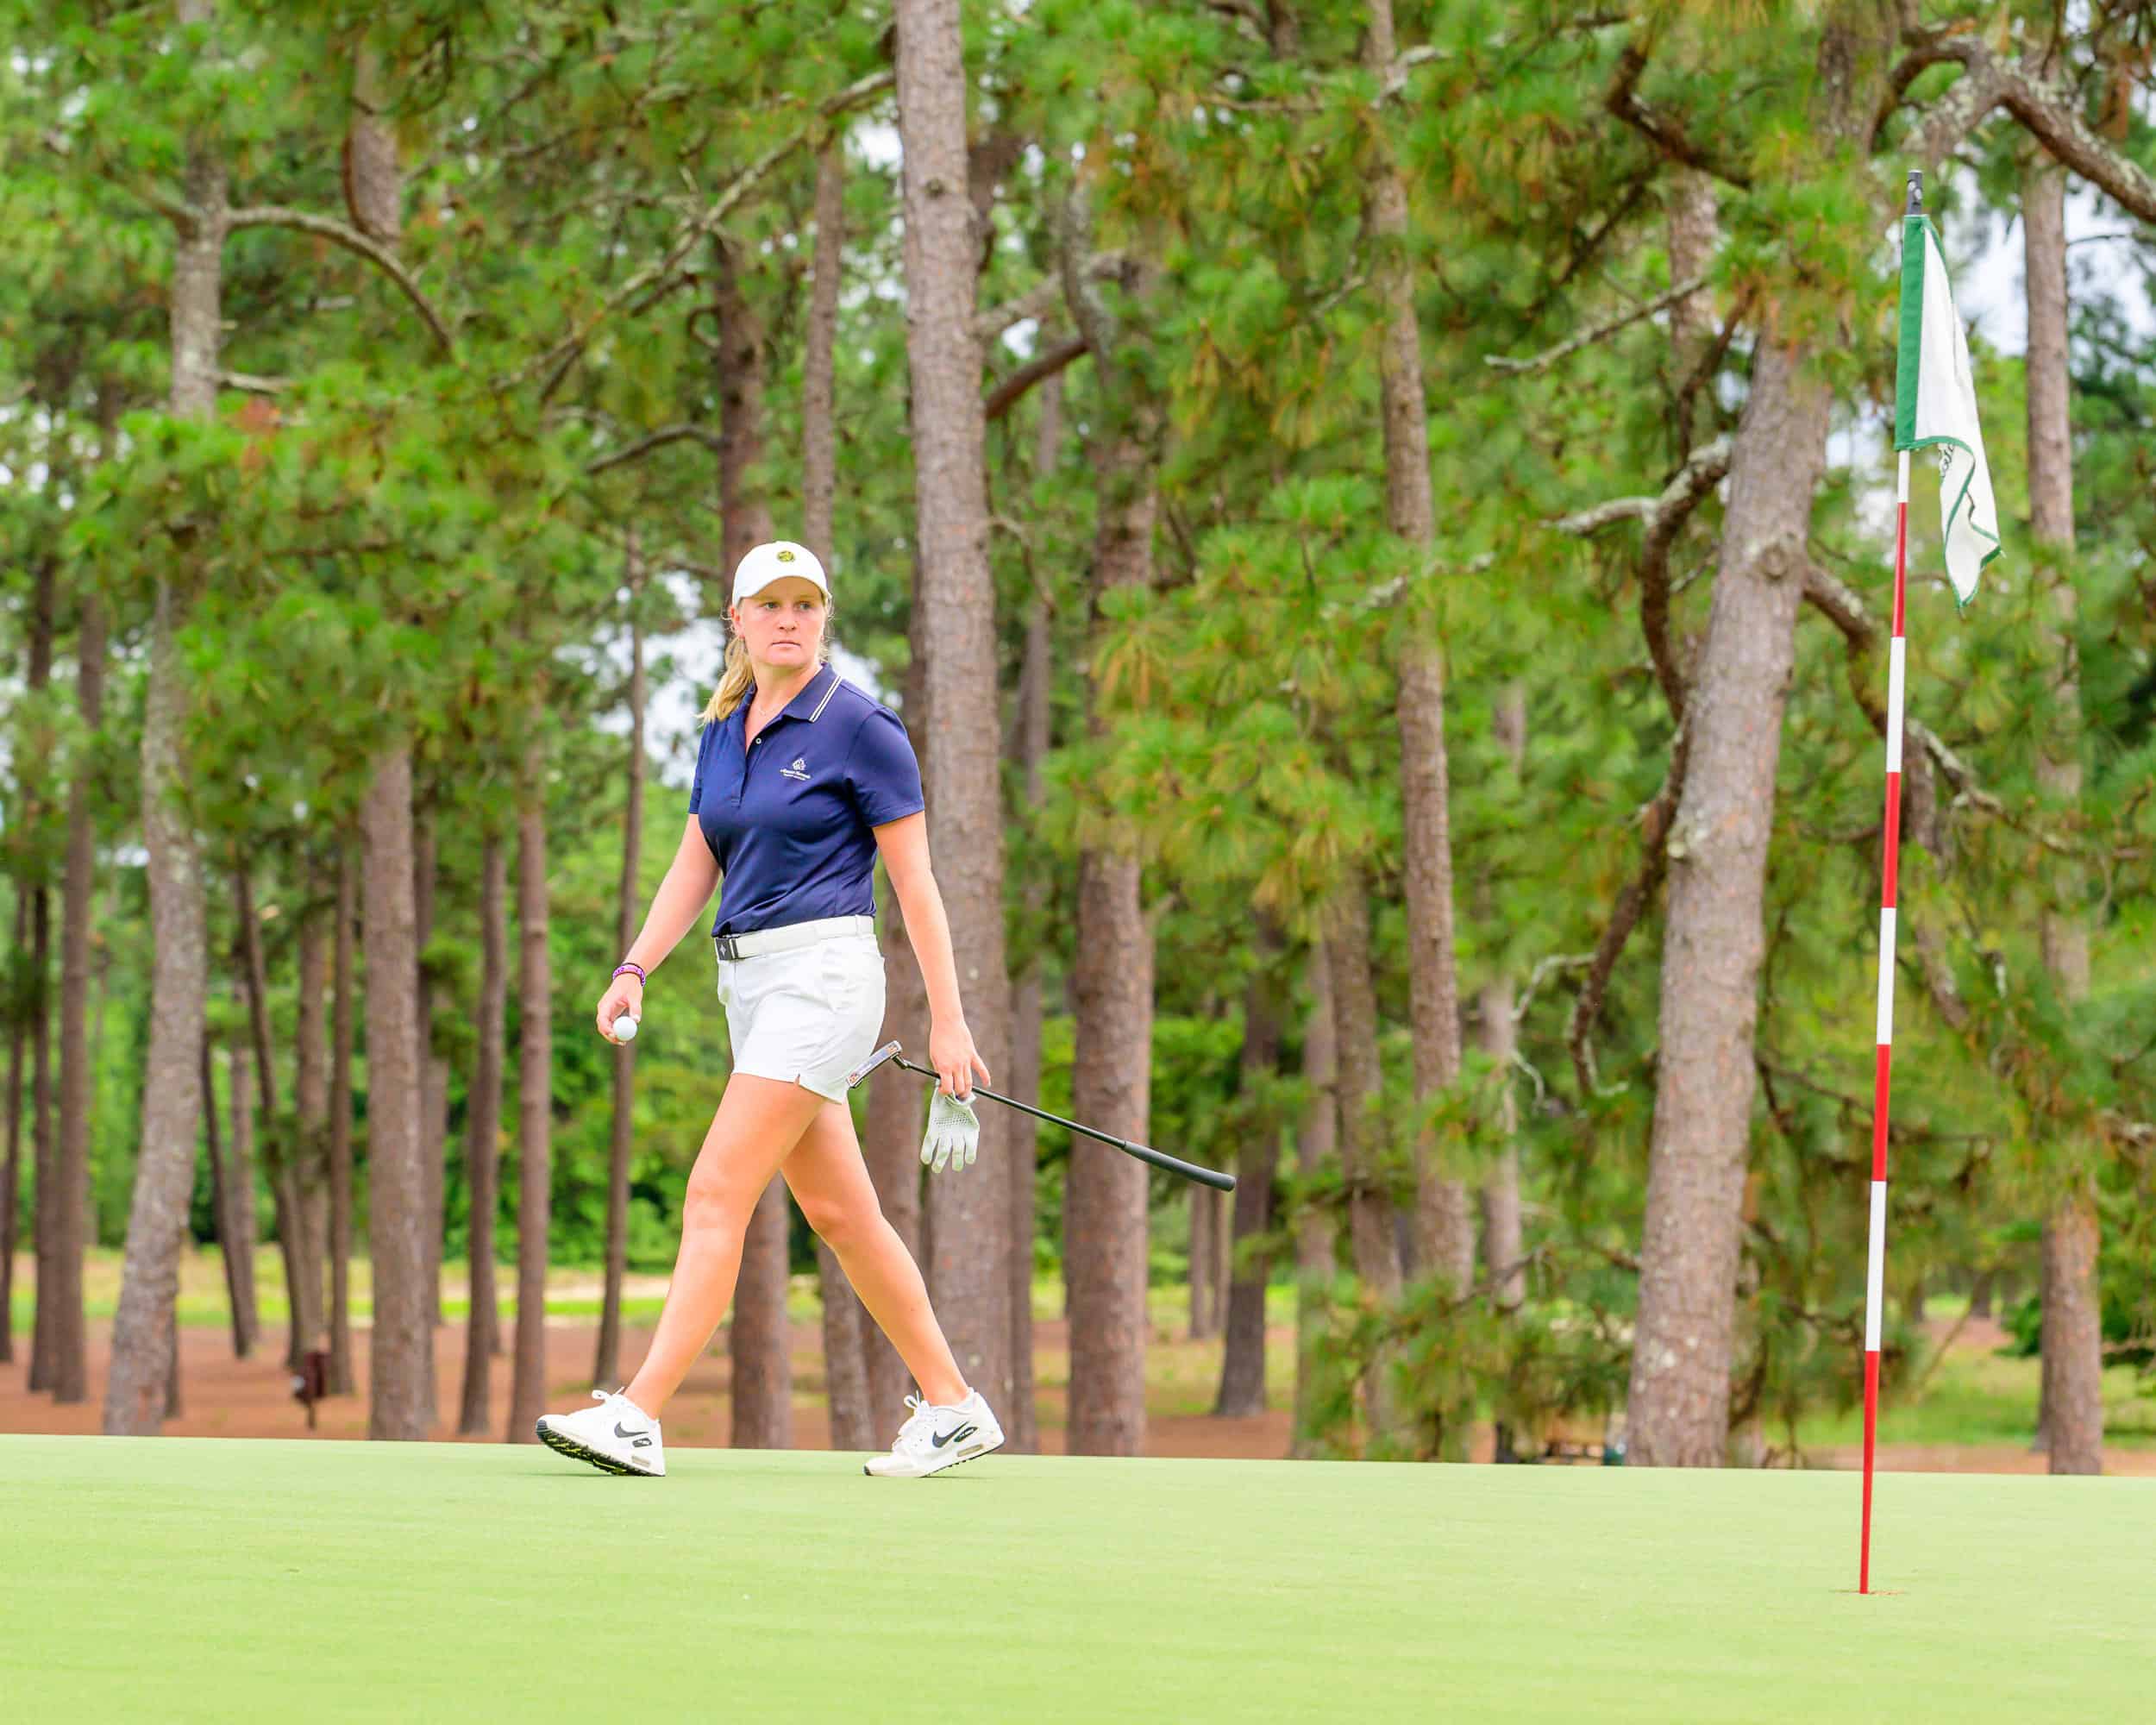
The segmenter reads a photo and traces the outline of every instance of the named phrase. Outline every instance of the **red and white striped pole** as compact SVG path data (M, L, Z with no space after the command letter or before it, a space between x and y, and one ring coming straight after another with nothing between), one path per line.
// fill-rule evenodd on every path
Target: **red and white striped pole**
M1896 529L1885 743L1885 787L1882 896L1876 1023L1875 1098L1865 1318L1864 1470L1859 1592L1868 1593L1881 1343L1896 917L1896 901L1906 652L1904 627L1909 455L1905 449L1898 455Z
M1885 743L1885 776L1881 913L1875 1033L1875 1100L1865 1311L1864 1457L1858 1591L1868 1594L1883 1316L1886 1211L1902 740L1906 664L1905 613L1910 452L1897 450L1896 522ZM1921 214L1921 172L1909 172L1907 216ZM1897 440L1900 391L1908 381L1897 373Z

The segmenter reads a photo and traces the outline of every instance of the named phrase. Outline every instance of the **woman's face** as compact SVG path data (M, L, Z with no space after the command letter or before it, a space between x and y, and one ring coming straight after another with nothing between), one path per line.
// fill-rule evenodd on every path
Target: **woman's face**
M788 576L774 582L735 605L730 614L735 630L746 645L753 666L780 674L817 663L827 616L823 593L812 582L802 577Z

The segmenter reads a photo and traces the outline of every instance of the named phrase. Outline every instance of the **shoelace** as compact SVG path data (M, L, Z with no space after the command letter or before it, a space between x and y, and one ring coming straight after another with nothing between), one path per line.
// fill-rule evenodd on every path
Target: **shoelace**
M905 1397L906 1404L912 1411L901 1427L894 1448L922 1434L932 1434L935 1426L934 1408L921 1396L909 1394Z
M625 1406L633 1408L633 1404L626 1404L625 1391L605 1392L595 1390L591 1393L592 1400L599 1405L600 1409L604 1411L617 1400L623 1401Z

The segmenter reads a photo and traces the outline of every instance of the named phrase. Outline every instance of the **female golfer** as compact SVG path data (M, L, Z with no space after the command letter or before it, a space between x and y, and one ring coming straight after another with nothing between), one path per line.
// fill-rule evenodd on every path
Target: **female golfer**
M751 1211L777 1171L919 1386L892 1451L866 1463L870 1475L921 1477L999 1449L1005 1435L984 1398L965 1383L931 1309L919 1269L881 1212L851 1124L845 1080L875 1049L886 1005L883 965L874 928L873 862L883 857L926 984L932 1016L930 1057L940 1077L924 1156L969 1163L978 1131L966 1102L975 1082L992 1082L963 1017L946 915L931 869L920 774L905 729L893 713L841 679L827 662L830 586L816 556L784 541L755 547L735 574L724 674L706 712L686 831L639 935L598 1005L599 1032L612 1041L619 1018L640 1018L644 982L699 916L724 875L716 923L718 997L728 1014L733 1069L687 1184L677 1263L650 1349L631 1383L584 1411L540 1418L537 1435L552 1448L611 1472L664 1476L660 1415L713 1333L734 1292Z

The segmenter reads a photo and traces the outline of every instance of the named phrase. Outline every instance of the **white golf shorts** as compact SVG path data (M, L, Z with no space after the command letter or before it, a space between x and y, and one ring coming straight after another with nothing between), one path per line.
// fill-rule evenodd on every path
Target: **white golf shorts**
M734 1073L793 1082L832 1101L846 1101L846 1079L877 1047L887 1006L884 964L871 918L837 919L765 932L788 942L780 949L718 962L717 994L727 1014Z

